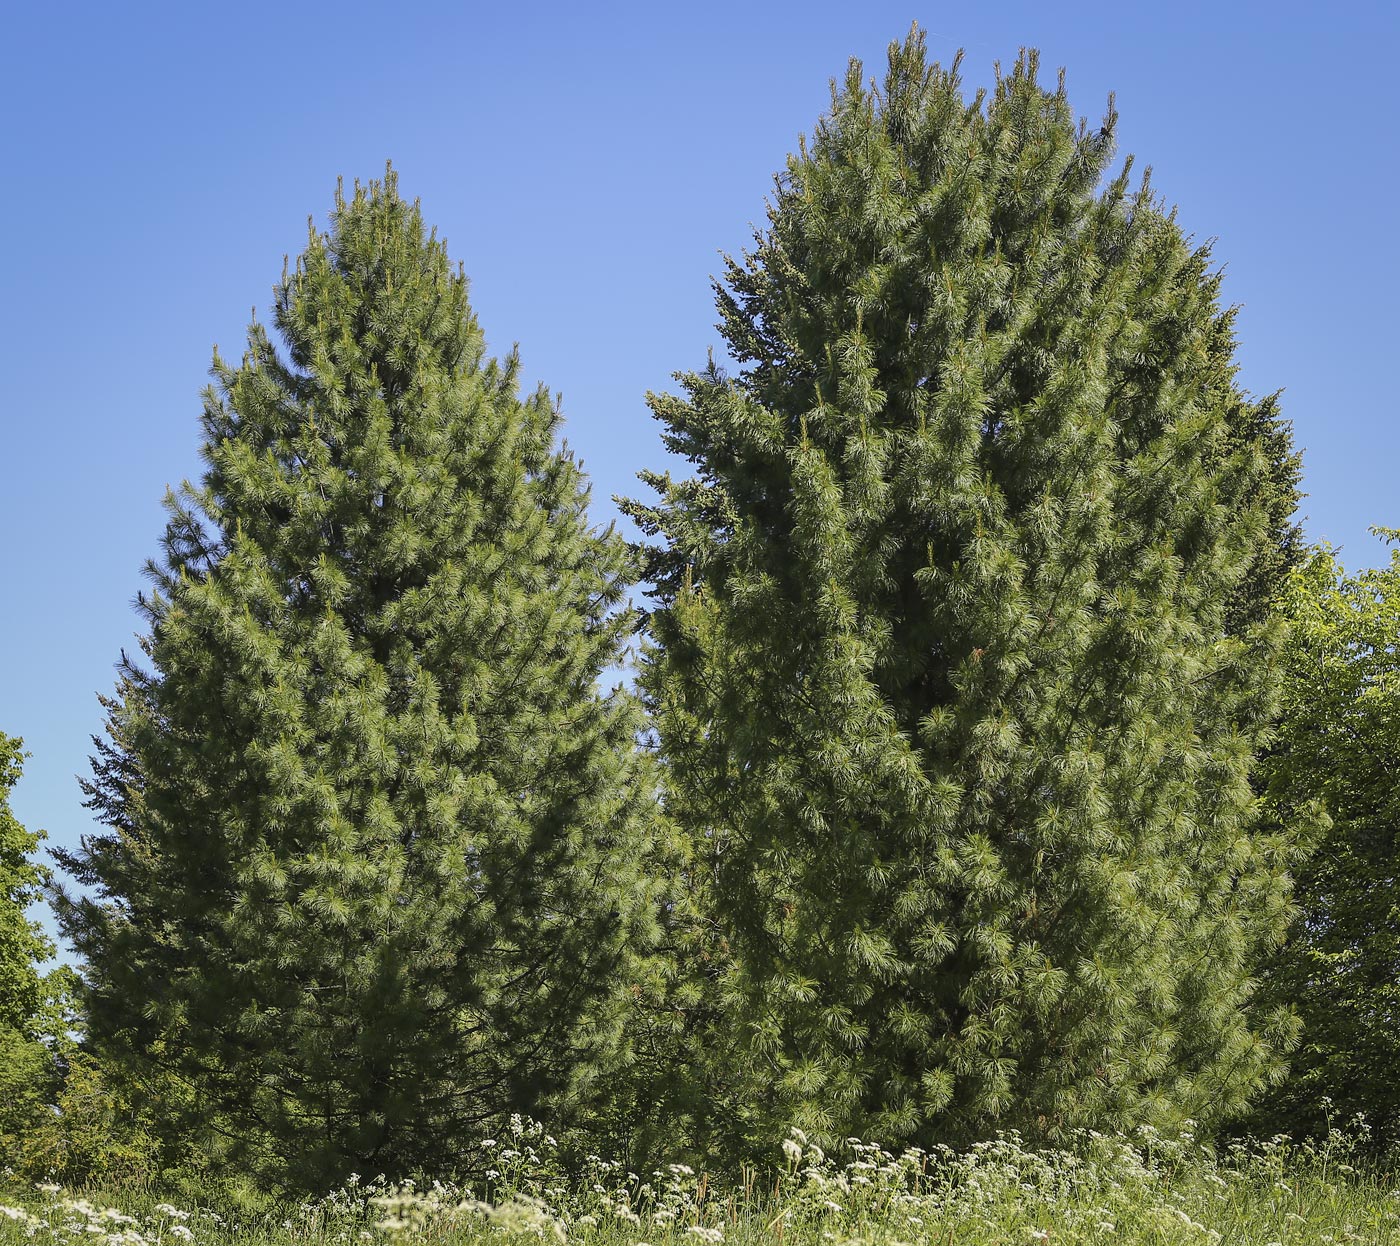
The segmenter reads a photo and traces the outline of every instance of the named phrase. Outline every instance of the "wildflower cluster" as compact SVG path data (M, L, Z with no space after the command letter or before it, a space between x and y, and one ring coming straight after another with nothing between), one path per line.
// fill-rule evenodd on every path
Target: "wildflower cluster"
M1197 1143L1189 1129L1169 1138L1147 1125L1130 1137L1082 1131L1073 1149L1032 1149L1013 1131L958 1152L946 1146L904 1149L899 1155L852 1137L845 1142L850 1158L839 1164L795 1128L782 1146L787 1168L774 1193L775 1213L768 1223L816 1240L841 1242L1006 1241L1008 1233L1023 1240L1065 1243L1151 1242L1213 1245L1225 1241L1257 1242L1264 1246L1400 1242L1400 1202L1393 1191L1367 1201L1356 1198L1360 1173L1346 1159L1355 1143L1336 1130L1324 1146L1294 1146L1285 1139L1228 1148L1222 1156Z
M563 1173L557 1140L536 1122L513 1115L501 1139L489 1138L482 1143L490 1159L480 1197L470 1187L435 1181L424 1188L407 1181L370 1199L380 1213L374 1227L397 1242L456 1237L483 1229L500 1234L564 1240L635 1241L645 1243L668 1241L716 1244L724 1241L724 1227L707 1214L708 1181L687 1164L674 1163L654 1170L648 1179L594 1153L585 1157L580 1170L571 1177Z
M195 1240L196 1234L190 1223L193 1214L167 1203L158 1203L151 1213L140 1217L124 1213L114 1207L101 1207L84 1198L67 1197L58 1185L42 1184L35 1188L42 1198L36 1209L0 1204L0 1222L18 1231L23 1238L38 1243L62 1243L82 1241L89 1246L164 1246L169 1243L187 1243Z
M440 1181L350 1180L337 1190L253 1220L159 1203L143 1215L126 1214L45 1185L22 1206L0 1206L0 1246L90 1240L97 1246L348 1246L467 1246L478 1242L579 1243L594 1246L737 1246L774 1240L797 1246L913 1246L950 1241L975 1246L1046 1242L1061 1246L1225 1246L1400 1246L1400 1197L1392 1187L1358 1169L1355 1137L1335 1130L1324 1142L1296 1145L1283 1138L1213 1151L1186 1131L1169 1137L1147 1126L1130 1136L1083 1132L1065 1149L1036 1148L1012 1132L961 1150L940 1146L894 1151L851 1137L830 1153L796 1128L781 1145L779 1166L766 1182L753 1173L741 1188L726 1187L684 1163L666 1164L643 1176L594 1154L566 1173L558 1142L538 1124L515 1117L497 1138L485 1140L483 1176L476 1186Z

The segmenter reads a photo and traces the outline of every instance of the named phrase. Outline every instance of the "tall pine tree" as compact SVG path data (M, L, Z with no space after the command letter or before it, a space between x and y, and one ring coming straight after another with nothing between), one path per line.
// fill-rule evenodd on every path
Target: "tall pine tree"
M633 627L621 603L628 552L616 535L589 526L586 486L575 458L555 444L561 417L547 391L517 397L518 358L488 362L465 282L389 174L345 200L276 289L275 322L286 352L255 322L241 364L216 357L203 409L204 480L169 499L163 558L148 568L146 661L125 661L88 794L106 828L64 863L96 896L64 903L64 928L84 960L93 1040L143 1085L187 1085L186 1104L241 1151L303 1186L364 1172L463 1162L489 1122L510 1111L559 1114L616 1057L629 985L653 935L653 890L645 871L654 812L653 786L635 745L640 713L628 693L599 691Z
M764 1135L794 1119L819 1137L948 1138L1014 1125L1051 1138L1078 1126L1214 1120L1270 1076L1291 1033L1286 1017L1251 1008L1253 961L1286 925L1288 828L1256 832L1249 772L1277 700L1267 564L1288 558L1297 461L1272 401L1254 402L1236 386L1232 324L1207 247L1193 246L1143 181L1105 177L1115 126L1076 124L1063 87L1043 89L1033 53L968 102L953 68L928 67L920 33L892 47L883 89L867 88L855 63L816 132L777 181L766 228L717 289L722 333L741 370L682 375L685 395L653 397L668 448L696 466L694 479L647 475L661 500L629 509L650 536L654 645L644 676L666 765L669 809L693 840L693 888L715 1040L734 1036L710 1082L728 1096L731 1127Z

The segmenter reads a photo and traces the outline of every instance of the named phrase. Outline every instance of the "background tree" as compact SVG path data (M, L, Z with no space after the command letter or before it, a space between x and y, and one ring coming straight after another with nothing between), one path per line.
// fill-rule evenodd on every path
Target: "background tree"
M1368 1119L1377 1151L1400 1145L1400 974L1400 549L1392 551L1390 565L1347 576L1334 551L1324 545L1289 580L1282 600L1293 624L1284 656L1283 714L1277 740L1261 767L1270 817L1285 824L1320 800L1332 822L1317 851L1297 872L1296 899L1301 915L1266 975L1269 995L1297 1006L1303 1021L1303 1039L1286 1080L1249 1121L1254 1130L1321 1134L1361 1112ZM1377 530L1396 541L1400 532Z
M1041 88L1034 55L1023 55L988 98L963 99L957 69L928 68L919 32L892 50L882 89L865 89L858 63L781 178L754 252L728 264L718 295L722 334L742 371L683 375L685 395L652 398L668 448L696 465L694 480L647 475L662 500L629 509L653 537L654 640L644 677L667 768L669 809L693 838L697 936L708 945L716 1035L738 1036L712 1074L738 1129L764 1135L794 1119L822 1137L953 1138L1012 1124L1049 1137L1081 1125L1216 1120L1269 1077L1291 1033L1285 1014L1252 1007L1252 964L1284 932L1291 827L1256 829L1249 768L1275 708L1274 630L1264 621L1270 559L1285 558L1298 463L1272 401L1253 402L1235 384L1233 321L1206 246L1192 246L1144 182L1130 192L1128 167L1103 185L1115 124L1076 125L1063 87Z
M38 965L53 954L53 946L27 912L40 897L49 872L34 858L43 834L26 831L11 811L10 794L22 774L22 741L0 733L0 1168L14 1164L22 1135L42 1118L57 1089L59 1071L51 1047L43 1041L53 1028L45 1023L50 1014L50 988Z
M169 500L163 560L151 566L144 662L126 660L87 792L107 830L63 862L97 896L64 901L63 926L83 958L93 1041L153 1095L175 1086L211 1133L302 1186L361 1172L468 1163L483 1128L508 1110L559 1115L616 1056L627 993L655 923L647 862L654 805L633 698L598 688L633 625L620 604L628 551L611 532L590 528L580 465L556 443L560 414L546 391L517 397L518 357L488 362L463 278L390 174L344 200L276 290L275 319L286 353L254 322L240 365L216 357L203 415L205 477Z
M22 774L22 741L0 733L0 1027L15 1031L21 1031L38 1010L43 992L38 963L52 955L53 946L43 935L39 926L28 918L28 907L39 899L49 874L34 858L42 834L26 831L15 817L10 806L10 794Z

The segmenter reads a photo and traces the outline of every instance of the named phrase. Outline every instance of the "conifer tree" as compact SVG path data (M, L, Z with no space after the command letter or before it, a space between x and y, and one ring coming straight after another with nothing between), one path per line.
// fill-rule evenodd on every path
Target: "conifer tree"
M1215 1120L1272 1075L1292 1032L1283 1013L1252 1008L1252 965L1287 924L1289 828L1256 830L1249 769L1276 706L1275 628L1266 615L1268 560L1288 558L1297 461L1273 400L1254 401L1235 384L1233 321L1207 246L1193 246L1130 163L1107 178L1116 120L1076 125L1063 84L1045 90L1027 53L989 94L964 100L957 68L928 67L920 32L892 47L883 87L867 89L854 62L827 115L777 180L766 226L717 287L721 331L739 368L680 375L685 394L651 398L667 447L695 465L693 479L646 474L661 500L628 507L650 538L653 646L643 675L667 771L667 808L688 831L707 1002L725 1059L708 1073L737 1130L768 1136L793 1119L820 1138L957 1139L1012 1125L1051 1138L1079 1126Z
M149 566L145 660L125 660L87 793L106 829L64 863L97 897L64 901L64 928L84 960L93 1040L140 1084L189 1086L191 1110L253 1158L303 1187L361 1173L466 1163L488 1124L508 1111L560 1114L616 1056L627 991L655 924L647 863L655 796L635 743L640 713L629 693L599 691L634 625L620 607L629 553L617 536L590 526L580 464L556 444L560 413L547 391L517 397L518 356L488 362L462 277L390 172L344 199L276 289L275 324L286 350L256 321L240 364L215 356L202 416L204 479L169 498L163 557Z

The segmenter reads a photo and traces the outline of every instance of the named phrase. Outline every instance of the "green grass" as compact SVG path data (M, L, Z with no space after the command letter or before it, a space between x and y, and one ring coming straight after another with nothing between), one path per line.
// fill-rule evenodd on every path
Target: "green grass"
M96 1246L405 1246L409 1243L573 1242L612 1246L703 1246L707 1243L926 1243L948 1246L1121 1243L1310 1246L1333 1243L1400 1244L1400 1194L1392 1181L1351 1167L1349 1144L1337 1133L1322 1146L1295 1147L1281 1140L1216 1153L1186 1137L1168 1140L1145 1129L1131 1139L1085 1133L1073 1151L1033 1150L1011 1135L959 1152L946 1149L895 1154L853 1140L831 1157L794 1132L773 1171L727 1186L679 1164L639 1176L592 1156L572 1175L562 1172L553 1140L538 1126L518 1120L493 1149L498 1161L485 1185L475 1190L439 1182L390 1187L381 1180L356 1180L320 1199L249 1213L218 1206L175 1207L147 1191L12 1187L0 1201L0 1245L90 1242Z

